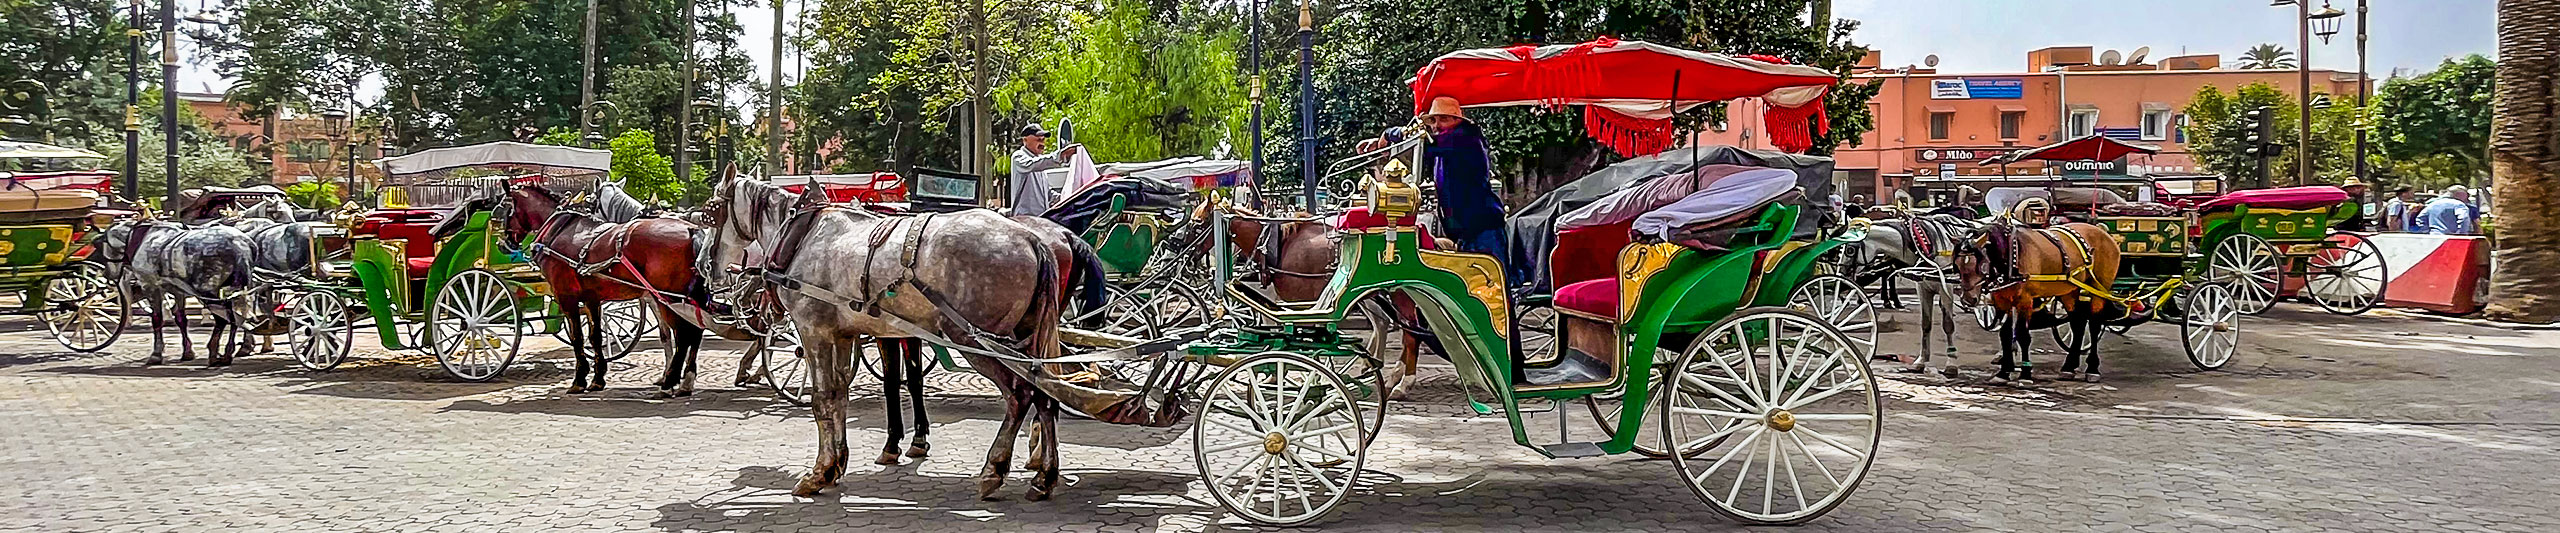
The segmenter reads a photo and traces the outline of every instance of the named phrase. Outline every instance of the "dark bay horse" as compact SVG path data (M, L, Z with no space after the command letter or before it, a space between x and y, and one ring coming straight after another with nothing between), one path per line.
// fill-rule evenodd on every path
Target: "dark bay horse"
M2065 347L2068 355L2060 378L2067 380L2078 378L2081 359L2085 352L2089 363L2085 381L2099 381L2098 332L2107 312L2122 313L2121 306L2090 294L2083 287L2110 290L2118 274L2119 251L2112 236L2096 225L2075 222L2042 227L2035 223L2048 220L2049 205L2030 198L2007 215L1984 227L1974 246L1956 256L1956 265L1964 282L1966 304L1970 306L1983 297L2001 314L2002 349L1995 381L2009 382L2012 369L2018 370L2017 383L2033 383L2030 346L2033 328L2056 326L2073 328L2086 342L2080 347ZM2047 320L2060 319L2060 324L2038 324L2039 316Z
M142 303L152 313L154 346L144 365L156 365L165 362L163 323L173 314L180 335L181 362L195 358L186 311L186 301L192 297L203 304L214 321L207 345L208 366L228 366L236 356L248 354L243 310L259 308L251 272L252 247L248 235L233 227L218 225L192 227L164 220L121 221L104 231L93 256L108 268L108 273L134 301Z
M543 185L514 186L495 215L503 219L503 229L510 242L521 242L529 235L534 238L527 256L538 266L566 320L568 336L576 360L570 394L604 390L607 369L600 321L604 302L648 298L659 314L662 340L668 345L666 371L656 385L667 396L691 395L703 329L664 303L671 301L707 301L694 263L693 224L674 219L652 218L612 224L580 211L562 209L563 199Z
M918 216L881 216L790 193L755 179L732 179L722 184L708 208L721 258L739 257L747 273L770 276L775 287L766 291L795 321L815 382L812 401L819 428L819 455L811 473L800 481L793 493L811 496L837 483L849 455L844 428L853 349L863 337L935 337L958 348L1018 353L1032 359L1052 359L1063 353L1059 332L1068 276L1077 255L1054 244L1063 235L1040 231L987 209ZM1033 456L1025 466L1036 473L1026 499L1050 498L1060 480L1056 423L1061 400L1075 402L1079 410L1109 422L1168 425L1181 416L1179 409L1149 410L1143 405L1101 397L1054 398L1041 387L1059 376L977 353L963 352L972 369L989 378L1003 394L1007 410L978 479L979 496L990 499L1009 471L1014 444L1026 419L1032 423ZM881 459L893 461L903 430L896 407L890 406L890 437Z

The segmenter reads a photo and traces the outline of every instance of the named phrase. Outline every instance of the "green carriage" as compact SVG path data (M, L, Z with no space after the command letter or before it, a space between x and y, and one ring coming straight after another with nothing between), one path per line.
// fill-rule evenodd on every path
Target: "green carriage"
M557 333L561 328L556 306L548 299L548 287L520 244L508 241L495 219L494 193L514 181L593 175L609 171L609 152L566 147L496 143L418 152L382 161L387 174L408 178L445 172L439 183L419 183L386 190L382 208L338 214L334 223L315 226L311 238L316 257L307 271L286 273L261 272L264 282L278 290L298 363L313 371L333 369L349 357L357 330L371 328L380 345L392 350L413 349L435 356L442 368L455 378L471 381L496 379L513 363L527 334ZM605 308L606 353L617 356L629 352L646 326L643 307L633 302ZM457 169L490 169L499 169L452 173Z
M2237 191L2196 204L2194 226L2199 256L2207 258L2195 267L2209 280L2231 284L2241 313L2258 314L2289 293L2303 297L2334 314L2353 315L2368 311L2385 300L2389 268L2378 246L2364 234L2341 231L2337 228L2364 215L2362 207L2337 186L2309 186Z
M1556 323L1532 325L1522 320L1536 300L1516 300L1504 266L1489 256L1431 249L1412 220L1423 195L1391 167L1366 188L1367 203L1344 216L1338 265L1321 299L1300 305L1272 301L1258 292L1232 287L1226 292L1262 319L1184 348L1191 358L1224 368L1192 393L1201 402L1192 432L1197 466L1216 502L1247 520L1264 525L1295 525L1317 520L1349 494L1369 440L1383 424L1379 353L1345 334L1375 302L1393 296L1412 302L1413 326L1434 333L1465 386L1483 408L1508 418L1515 442L1554 459L1649 451L1670 458L1684 485L1718 513L1751 524L1792 524L1812 520L1841 504L1866 476L1881 439L1882 408L1863 347L1805 301L1803 288L1819 284L1821 256L1864 237L1858 227L1828 238L1801 238L1798 224L1810 218L1789 172L1753 186L1706 188L1687 198L1711 207L1683 213L1666 238L1629 242L1611 257L1577 259L1615 262L1615 274L1558 290ZM1817 69L1605 39L1580 45L1456 52L1434 61L1415 82L1418 99L1447 95L1473 105L1571 104L1596 106L1586 113L1636 113L1658 119L1695 102L1762 96L1776 108L1800 109L1819 98L1835 77ZM1665 81L1677 98L1641 91L1601 96L1490 98L1431 84L1435 78L1482 90L1457 78L1480 80L1527 68ZM1554 442L1534 439L1528 414L1544 403L1558 416ZM1577 437L1567 403L1580 403L1595 414ZM1552 339L1553 356L1531 357L1533 334ZM1383 150L1420 154L1422 134ZM1864 302L1853 285L1832 299ZM1571 84L1550 83L1523 90L1558 90Z
M34 315L63 347L85 353L104 349L122 334L132 318L127 299L101 267L85 261L97 231L122 212L100 208L115 173L93 169L104 156L85 150L28 142L0 141L0 313Z

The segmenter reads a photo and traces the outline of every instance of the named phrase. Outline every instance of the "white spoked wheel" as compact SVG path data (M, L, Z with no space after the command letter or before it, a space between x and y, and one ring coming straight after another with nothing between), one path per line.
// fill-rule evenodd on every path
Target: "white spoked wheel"
M2236 304L2243 314L2259 314L2272 306L2282 279L2281 265L2284 258L2273 245L2261 238L2244 233L2228 236L2216 245L2208 263L2208 281L2230 286Z
M2337 234L2329 237L2329 242L2315 255L2307 259L2308 270L2302 292L2323 308L2335 314L2354 315L2368 311L2383 301L2386 293L2388 268L2378 247L2371 239L2351 234Z
M1168 329L1207 323L1212 308L1197 292L1177 281L1169 280L1116 291L1101 309L1088 311L1071 319L1070 325L1090 326L1098 331L1142 338L1155 338Z
M1386 299L1363 300L1357 304L1351 320L1342 325L1342 333L1361 348L1362 357L1328 357L1322 358L1329 370L1344 378L1354 396L1353 401L1360 407L1365 439L1360 442L1364 448L1375 439L1383 425L1391 382L1396 374L1403 371L1401 353L1391 341L1402 336L1402 332L1393 317L1393 307Z
M130 323L131 311L128 300L117 284L109 281L99 269L85 265L67 274L47 279L41 288L49 310L37 313L37 317L60 344L76 352L91 353L103 349L114 342Z
M765 335L748 347L756 353L757 363L761 366L766 384L774 390L777 397L794 405L808 406L814 390L814 378L806 361L796 326L787 313L777 312Z
M1880 329L1875 314L1875 302L1851 280L1839 275L1826 274L1813 277L1796 289L1789 299L1790 307L1808 312L1827 321L1842 332L1858 349L1861 360L1873 356Z
M298 365L309 371L324 371L332 369L344 362L352 349L354 329L346 298L335 292L326 290L309 290L292 293L286 303L286 316L290 349Z
M1319 519L1346 499L1365 460L1365 425L1355 395L1338 374L1303 356L1282 352L1264 352L1247 358L1220 371L1204 388L1193 432L1195 461L1206 488L1223 508L1255 524L1293 527Z
M1557 312L1551 305L1525 306L1520 307L1516 320L1520 338L1521 362L1540 362L1551 361L1560 356L1557 340L1557 330L1561 325Z
M1695 458L1673 455L1674 466L1695 495L1722 514L1739 521L1760 525L1797 524L1816 518L1843 502L1866 476L1880 442L1882 410L1874 380L1852 342L1820 317L1788 309L1750 308L1728 316L1696 340L1672 370L1678 385L1662 392L1657 422L1662 425L1664 447L1707 447Z
M515 287L491 272L474 269L455 275L437 292L430 311L429 324L431 345L440 364L454 377L468 381L486 381L498 377L512 362L528 329L522 318Z
M652 331L655 313L650 301L636 299L630 300L604 302L597 312L603 344L601 351L607 361L619 360L633 351Z
M2216 370L2228 365L2235 353L2238 344L2240 311L2238 302L2230 288L2219 284L2208 284L2197 287L2182 301L2183 315L2180 319L2183 345L2191 362L2200 370Z

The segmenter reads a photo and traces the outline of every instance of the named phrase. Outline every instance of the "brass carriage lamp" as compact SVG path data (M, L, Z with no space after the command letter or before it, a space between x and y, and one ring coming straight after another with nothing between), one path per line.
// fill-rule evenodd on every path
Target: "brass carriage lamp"
M1400 220L1417 212L1420 202L1420 194L1418 189L1404 180L1411 174L1410 169L1400 160L1390 160L1382 171L1379 179L1370 188L1368 202L1372 209L1389 220Z

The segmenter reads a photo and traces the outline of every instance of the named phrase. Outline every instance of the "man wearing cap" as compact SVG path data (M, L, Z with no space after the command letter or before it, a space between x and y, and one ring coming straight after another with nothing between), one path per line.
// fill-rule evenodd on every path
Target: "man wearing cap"
M1080 149L1080 145L1069 145L1056 152L1044 154L1046 133L1038 123L1024 125L1021 131L1021 148L1012 153L1010 175L1013 190L1010 200L1008 213L1014 215L1040 216L1055 202L1055 195L1047 182L1040 177L1040 172L1060 167Z
M1426 161L1434 177L1440 204L1442 226L1457 248L1463 251L1490 255L1509 265L1503 231L1504 207L1492 187L1489 148L1478 125L1466 119L1458 101L1447 96L1434 99L1422 118L1434 137L1426 155Z
M2348 195L2348 207L2358 210L2354 215L2339 223L2336 227L2339 231L2360 232L2368 232L2372 226L2374 216L2372 204L2366 203L2368 187L2358 179L2349 178L2338 187Z

